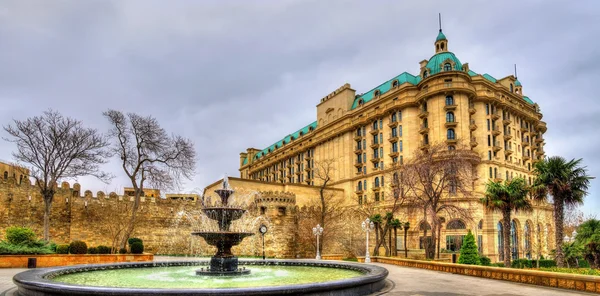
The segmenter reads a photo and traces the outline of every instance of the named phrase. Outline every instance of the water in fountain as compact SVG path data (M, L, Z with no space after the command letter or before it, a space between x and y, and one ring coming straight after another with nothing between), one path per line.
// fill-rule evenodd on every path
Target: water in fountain
M241 208L229 206L229 198L235 191L229 187L227 176L223 180L222 188L214 191L219 195L221 202L221 206L210 206L202 209L206 216L212 220L217 221L218 225L218 231L207 231L193 232L192 235L202 236L209 245L217 247L217 253L211 259L209 268L195 271L199 275L231 275L246 274L250 273L250 269L238 269L238 259L231 251L232 246L238 245L245 237L254 235L254 233L248 232L234 231L230 230L232 221L240 219L247 210Z

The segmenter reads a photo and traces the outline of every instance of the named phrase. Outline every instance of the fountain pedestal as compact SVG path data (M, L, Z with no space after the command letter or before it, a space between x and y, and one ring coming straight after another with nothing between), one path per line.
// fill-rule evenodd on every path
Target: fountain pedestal
M232 195L234 191L228 187L227 177L223 179L223 188L215 191L221 199L222 207L207 207L201 210L211 219L218 222L219 227L219 231L213 232L193 232L192 235L202 236L209 245L217 247L217 253L211 258L210 265L207 269L201 269L196 271L196 275L215 275L220 276L247 274L251 271L244 268L240 269L238 266L238 259L231 251L232 246L238 245L245 237L253 235L255 233L245 232L238 232L230 231L231 222L240 218L247 210L240 208L228 207L228 198Z

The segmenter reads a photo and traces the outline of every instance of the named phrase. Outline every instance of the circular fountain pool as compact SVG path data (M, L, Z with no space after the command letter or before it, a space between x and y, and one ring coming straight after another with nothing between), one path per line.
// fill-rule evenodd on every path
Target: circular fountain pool
M385 285L385 279L388 273L384 268L370 265L309 260L255 260L253 261L241 261L239 266L246 267L251 266L253 272L249 275L216 277L212 276L197 276L195 272L198 268L207 265L207 261L195 262L173 262L131 263L100 265L90 265L30 270L16 275L14 281L18 287L18 295L271 295L292 294L315 295L365 295L381 290Z

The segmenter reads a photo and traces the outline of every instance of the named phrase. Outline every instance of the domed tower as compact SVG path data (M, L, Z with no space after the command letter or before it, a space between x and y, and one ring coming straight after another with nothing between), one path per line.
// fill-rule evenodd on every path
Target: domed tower
M448 46L447 48L448 42L448 41L446 37L443 33L441 28L440 27L438 35L434 44L435 44L435 52L437 53L444 52L448 51Z
M424 79L441 72L450 71L463 71L463 65L457 57L453 53L448 50L448 41L441 28L435 41L435 53L429 60L425 60L421 62L421 77Z

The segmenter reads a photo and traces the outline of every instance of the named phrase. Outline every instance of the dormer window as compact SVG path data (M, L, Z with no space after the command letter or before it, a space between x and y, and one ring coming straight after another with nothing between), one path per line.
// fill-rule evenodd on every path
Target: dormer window
M399 80L394 80L392 84L392 87L398 87L399 82L397 81Z
M443 67L444 71L451 71L452 69L452 65L449 63L445 63Z
M423 78L427 78L428 74L427 70L423 72Z
M377 97L381 96L380 95L380 91L378 90L377 90L374 92L374 96Z
M362 99L361 98L358 102L358 105L361 106L364 104L364 100Z

